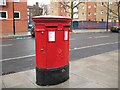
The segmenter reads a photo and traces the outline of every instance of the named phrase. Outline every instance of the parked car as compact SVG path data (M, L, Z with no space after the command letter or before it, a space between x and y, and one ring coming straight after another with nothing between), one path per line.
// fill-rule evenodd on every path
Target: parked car
M35 30L34 32L35 26L33 25L31 29L31 36L34 37L35 37Z
M119 34L120 30L120 26L114 26L112 27L111 28L111 32L118 32Z

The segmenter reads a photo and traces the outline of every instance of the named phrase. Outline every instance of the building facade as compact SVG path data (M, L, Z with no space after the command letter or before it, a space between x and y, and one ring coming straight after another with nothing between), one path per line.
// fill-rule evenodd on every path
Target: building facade
M91 0L86 1L88 2L81 3L77 6L79 7L74 8L73 12L74 11L75 12L78 12L73 15L73 20L76 21L100 21L104 22L105 21L106 23L107 19L107 8L104 6L107 6L108 4L107 2L91 2ZM51 0L50 7L51 7L51 11L50 14L52 15L63 16L70 17L70 14L66 13L64 9L60 3L61 2L55 2L52 0ZM115 17L115 13L114 15L110 10L109 12L109 17L108 21L111 22L118 22L118 18ZM115 11L114 9L117 9L118 8L117 5L114 4L117 2L109 2L109 3L110 8ZM70 11L70 8L67 8L68 11ZM68 3L69 4L72 2ZM55 4L56 3L58 4Z
M1 33L9 33L7 32L12 33L13 31L13 2L10 1L12 0L7 0L7 1L5 0L1 0L0 3L0 17L1 27L2 25L1 29ZM23 2L20 0L14 0L14 12L15 26L15 32L26 32L28 31L27 16L27 0Z
M51 0L50 5L50 15L61 16L61 6L59 2L55 2L52 0Z
M38 16L42 15L43 11L43 9L39 7L39 5L37 1L36 4L32 6L27 6L27 12L28 20L28 24L29 24L33 23L32 18L32 17L37 16Z
M87 5L87 12L86 10L87 16L87 20L90 21L96 21L96 10L97 6L96 2L88 2L86 3Z

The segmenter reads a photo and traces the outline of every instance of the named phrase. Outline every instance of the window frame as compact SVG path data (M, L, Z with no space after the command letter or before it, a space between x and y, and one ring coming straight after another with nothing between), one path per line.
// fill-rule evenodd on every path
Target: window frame
M110 8L109 13L112 14L112 10Z
M101 6L104 6L104 2L101 2Z
M83 11L82 16L85 16L85 13Z
M104 22L104 19L101 19L101 22Z
M88 12L88 16L92 15L91 14L91 12ZM90 14L89 15L89 13L90 13Z
M1 0L2 4L0 2L0 6L6 6L6 0L4 0L4 4L5 3L4 5L2 1Z
M91 5L89 3L88 8L91 8Z
M96 11L95 10L94 15L96 15Z
M82 9L85 9L84 5L83 7L82 5Z
M16 0L18 1L13 1L16 2L20 2L20 0Z
M6 18L1 18L0 16L0 20L3 19L7 19L8 18L8 14L7 11L0 11L1 12L6 12Z
M98 7L96 6L98 5L94 4L94 8Z
M101 10L101 14L105 14L104 13L104 11L105 10ZM102 12L103 11L103 13Z
M14 11L15 14L16 12L19 13L19 18L13 18L16 19L20 19L20 11Z
M109 5L112 5L112 1L109 1Z
M74 20L75 19L78 19L79 17L79 14L77 13L73 15ZM75 17L75 15L78 16L78 17Z

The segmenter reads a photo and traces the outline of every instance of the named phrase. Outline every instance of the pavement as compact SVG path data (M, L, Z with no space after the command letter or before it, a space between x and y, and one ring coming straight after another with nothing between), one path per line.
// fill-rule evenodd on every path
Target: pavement
M7 39L11 38L20 37L31 36L31 33L29 32L16 32L15 35L12 33L0 33L0 39L6 39L9 38ZM72 34L73 33L85 33L88 32L86 33L91 32L106 32L106 29L84 29L80 30L73 30ZM110 31L110 30L109 29L109 31Z
M12 33L0 33L0 39L8 39L6 38L10 39L9 38L22 37L31 36L31 33L29 32L16 32L15 35Z
M57 85L49 86L40 86L36 85L36 76L35 69L33 69L16 73L12 74L11 74L0 76L1 79L2 77L2 88L118 88L118 50L114 50L116 51L113 51L97 55L92 56L85 58L79 59L74 61L70 61L70 79L66 81L63 83Z
M93 32L91 33L95 32L93 33L98 32L106 32L106 29L84 29L78 30L80 29L76 30L73 30L73 33L88 33L88 32L90 33ZM108 33L110 30L109 28Z

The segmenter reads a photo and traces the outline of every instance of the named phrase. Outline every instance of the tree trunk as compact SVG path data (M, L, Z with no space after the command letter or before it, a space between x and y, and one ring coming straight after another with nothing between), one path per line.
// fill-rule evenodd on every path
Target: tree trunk
M120 25L120 14L119 9L120 5L120 1L119 0L118 7L118 15L119 27Z
M71 17L73 20L73 0L71 3ZM73 25L73 21L71 21L71 26L70 30L72 33Z

